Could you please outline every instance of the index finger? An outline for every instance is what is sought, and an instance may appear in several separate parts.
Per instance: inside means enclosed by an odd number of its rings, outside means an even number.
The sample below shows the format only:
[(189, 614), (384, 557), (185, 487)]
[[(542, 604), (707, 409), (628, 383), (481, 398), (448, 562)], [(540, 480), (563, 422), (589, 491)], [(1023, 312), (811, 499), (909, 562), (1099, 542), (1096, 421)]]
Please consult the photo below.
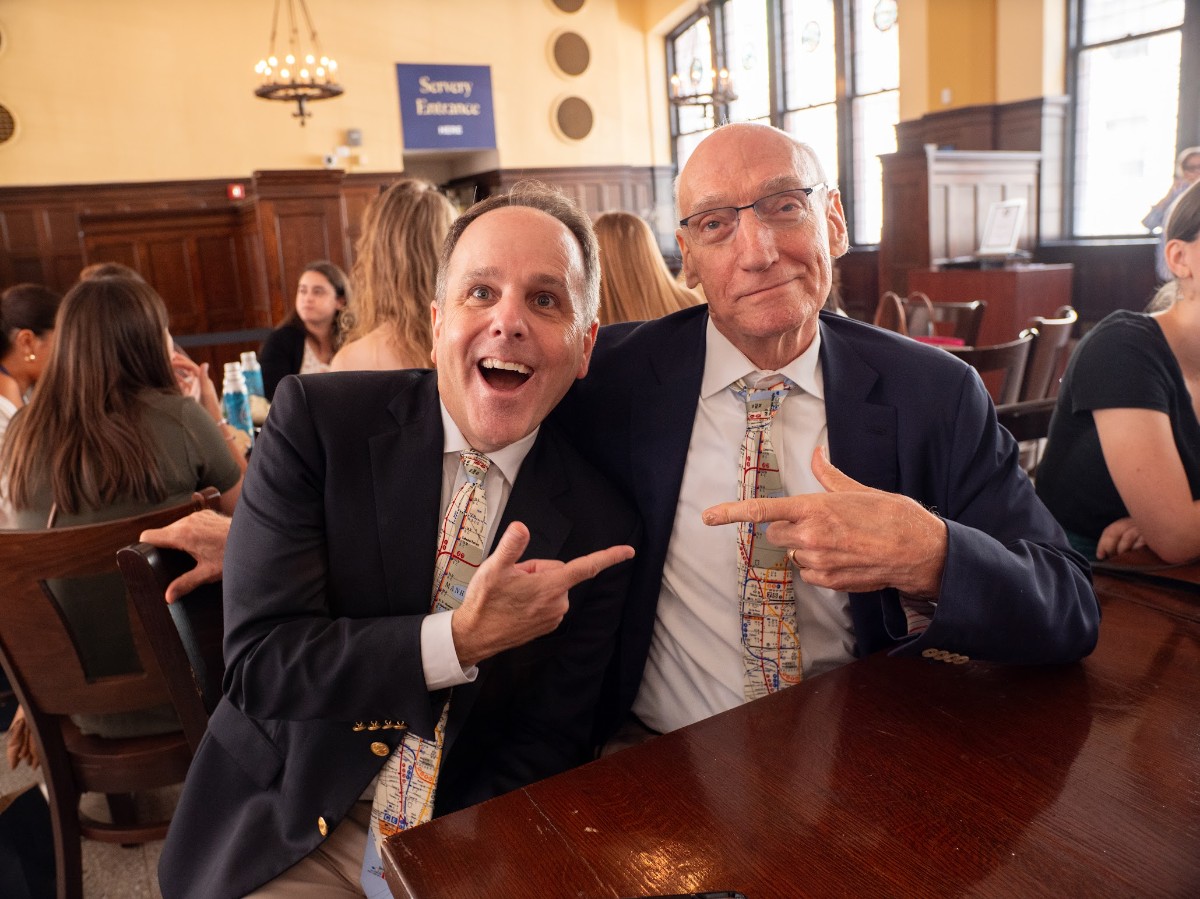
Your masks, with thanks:
[(797, 521), (803, 516), (805, 501), (804, 496), (787, 496), (789, 497), (759, 498), (721, 503), (706, 509), (701, 515), (704, 525), (715, 526), (738, 522), (751, 522), (756, 523), (776, 521)]
[(635, 552), (633, 547), (628, 545), (617, 545), (578, 557), (568, 562), (561, 568), (551, 573), (550, 577), (561, 583), (561, 590), (565, 592), (583, 581), (594, 577), (610, 567), (633, 557)]

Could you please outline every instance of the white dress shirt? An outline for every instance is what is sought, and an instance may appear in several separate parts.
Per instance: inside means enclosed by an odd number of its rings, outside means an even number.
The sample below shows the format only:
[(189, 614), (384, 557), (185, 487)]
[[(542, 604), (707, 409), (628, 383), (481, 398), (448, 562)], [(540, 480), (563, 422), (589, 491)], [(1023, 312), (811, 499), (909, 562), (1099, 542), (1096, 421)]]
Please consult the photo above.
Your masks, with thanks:
[[(451, 628), (451, 611), (431, 613), (422, 621), (421, 636), (422, 661), (427, 687), (431, 691), (459, 685), (474, 680), (479, 670), (474, 666), (464, 670), (458, 660), (454, 646)], [(492, 462), (484, 478), (484, 488), (487, 500), (485, 548), (491, 548), (497, 527), (522, 464), (538, 433), (536, 428), (531, 434), (497, 451), (486, 454)], [(440, 403), (444, 435), (441, 505), (443, 513), (457, 490), (467, 479), (461, 460), (461, 452), (472, 449), (444, 405)], [(432, 604), (432, 582), (429, 587)]]
[[(738, 499), (739, 459), (746, 426), (745, 403), (728, 388), (740, 377), (750, 382), (767, 373), (759, 370), (708, 321), (705, 369), (666, 561), (649, 655), (633, 711), (650, 729), (668, 732), (743, 703), (742, 648), (740, 638), (737, 538), (734, 525), (714, 527), (703, 525), (700, 513), (711, 505)], [(815, 447), (828, 445), (823, 383), (819, 360), (820, 336), (818, 332), (808, 350), (779, 371), (797, 385), (781, 405), (771, 425), (771, 441), (779, 460), (782, 482), (787, 496), (823, 491), (810, 468)], [(810, 677), (853, 660), (854, 638), (847, 593), (807, 585), (797, 578), (794, 582), (803, 677)]]

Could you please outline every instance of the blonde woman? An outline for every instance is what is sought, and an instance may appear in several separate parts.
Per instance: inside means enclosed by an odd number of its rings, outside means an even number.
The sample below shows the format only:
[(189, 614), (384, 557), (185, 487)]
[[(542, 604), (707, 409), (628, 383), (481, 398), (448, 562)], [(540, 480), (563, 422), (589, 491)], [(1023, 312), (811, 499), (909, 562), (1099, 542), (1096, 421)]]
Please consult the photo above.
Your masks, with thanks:
[(392, 185), (373, 200), (364, 214), (363, 231), (356, 248), (357, 255), (350, 277), (355, 300), (341, 321), (346, 340), (332, 361), (331, 370), (378, 370), (429, 367), (432, 344), (430, 305), (434, 299), (437, 268), (441, 245), (456, 214), (455, 206), (429, 182), (417, 179), (404, 179)]
[(700, 296), (676, 282), (665, 263), (649, 225), (638, 216), (625, 212), (607, 212), (597, 218), (594, 225), (600, 248), (602, 272), (600, 318), (601, 324), (654, 319), (701, 302)]

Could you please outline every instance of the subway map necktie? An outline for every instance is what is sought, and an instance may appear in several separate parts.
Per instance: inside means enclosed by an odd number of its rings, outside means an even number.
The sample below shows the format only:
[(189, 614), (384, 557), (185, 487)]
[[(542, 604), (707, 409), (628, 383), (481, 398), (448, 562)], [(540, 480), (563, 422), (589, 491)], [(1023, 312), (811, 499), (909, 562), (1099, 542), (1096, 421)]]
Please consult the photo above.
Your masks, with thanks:
[[(409, 731), (385, 763), (379, 775), (373, 803), (361, 883), (369, 896), (390, 896), (382, 876), (381, 849), (383, 839), (392, 834), (426, 822), (431, 818), (450, 704), (448, 699), (436, 726), (433, 740), (426, 740)], [(463, 601), (469, 581), (484, 559), (487, 508), (483, 481), (491, 462), (482, 454), (469, 450), (461, 453), (466, 478), (449, 503), (440, 529), (434, 573), (431, 611), (436, 612), (456, 609)]]
[[(743, 654), (744, 696), (747, 701), (762, 697), (798, 683), (801, 677), (800, 648), (796, 630), (796, 606), (791, 570), (786, 550), (769, 542), (764, 535), (768, 525), (740, 522), (737, 527), (740, 619)], [(729, 388), (746, 404), (746, 430), (742, 446), (740, 464), (739, 500), (784, 496), (778, 459), (771, 443), (771, 422), (794, 384), (782, 375), (774, 375), (758, 386), (750, 386), (741, 378)]]

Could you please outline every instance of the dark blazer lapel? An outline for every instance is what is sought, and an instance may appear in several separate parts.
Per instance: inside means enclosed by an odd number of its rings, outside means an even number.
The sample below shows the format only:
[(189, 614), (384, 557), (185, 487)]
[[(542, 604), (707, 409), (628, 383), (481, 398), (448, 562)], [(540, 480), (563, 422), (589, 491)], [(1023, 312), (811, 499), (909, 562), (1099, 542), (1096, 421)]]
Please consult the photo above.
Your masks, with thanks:
[[(569, 533), (573, 521), (558, 510), (557, 498), (569, 490), (570, 482), (558, 449), (559, 434), (550, 423), (543, 423), (537, 439), (526, 456), (497, 527), (489, 553), (512, 521), (521, 521), (530, 530), (530, 541), (522, 559), (556, 559)], [(491, 667), (490, 659), (479, 664), (479, 674), (475, 681), (455, 688), (446, 735), (447, 746), (452, 745), (467, 718)]]
[(878, 370), (832, 327), (821, 320), (821, 359), (831, 460), (834, 465), (856, 480), (882, 490), (895, 491), (899, 482), (897, 441), (897, 411), (894, 406), (872, 403), (869, 398), (879, 378)]
[(664, 334), (658, 351), (648, 359), (648, 373), (634, 389), (644, 400), (630, 402), (630, 463), (638, 489), (635, 497), (642, 515), (647, 535), (662, 535), (663, 546), (671, 533), (703, 376), (707, 314), (696, 314), (675, 330)]
[(544, 423), (522, 466), (496, 530), (491, 550), (511, 521), (521, 521), (530, 529), (530, 543), (523, 557), (548, 559), (556, 557), (569, 532), (572, 521), (558, 510), (554, 499), (569, 489), (569, 481), (558, 447), (559, 435), (552, 425)]
[(443, 434), (435, 375), (430, 373), (402, 390), (387, 407), (396, 422), (395, 427), (374, 435), (369, 442), (378, 531), (383, 559), (389, 610), (394, 614), (412, 614), (422, 601), (428, 606), (431, 594), (441, 499)]

